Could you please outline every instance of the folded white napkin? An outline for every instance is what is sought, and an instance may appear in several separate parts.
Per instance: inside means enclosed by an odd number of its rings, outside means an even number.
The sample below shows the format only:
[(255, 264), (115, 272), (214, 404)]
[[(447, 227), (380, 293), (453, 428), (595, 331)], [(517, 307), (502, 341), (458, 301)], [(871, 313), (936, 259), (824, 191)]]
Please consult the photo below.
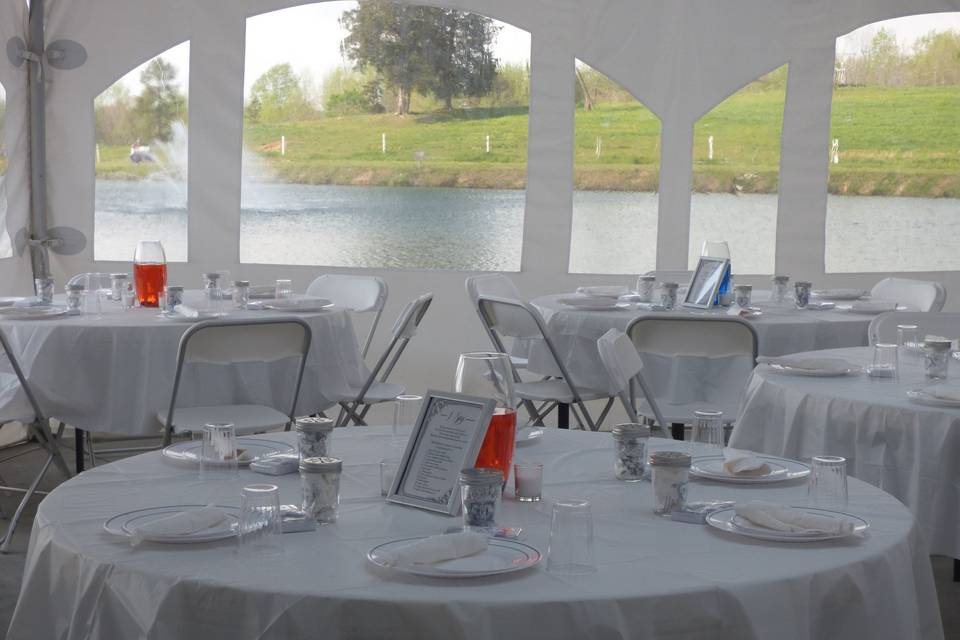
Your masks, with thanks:
[(822, 533), (834, 535), (849, 535), (853, 533), (854, 527), (852, 522), (832, 516), (815, 514), (786, 506), (760, 501), (752, 501), (735, 505), (735, 513), (755, 525), (777, 531), (796, 533)]
[(770, 471), (769, 465), (758, 458), (752, 452), (738, 449), (726, 448), (723, 453), (724, 457), (723, 470), (732, 475), (751, 476), (758, 476), (767, 475)]
[(134, 529), (130, 539), (132, 546), (139, 546), (146, 538), (161, 537), (189, 534), (205, 530), (218, 525), (225, 521), (228, 517), (227, 513), (212, 504), (198, 509), (188, 509), (169, 516), (146, 523)]
[(936, 398), (953, 401), (960, 402), (960, 386), (954, 385), (941, 384), (930, 387), (926, 390), (930, 395)]
[(757, 356), (757, 362), (764, 364), (775, 364), (780, 366), (811, 371), (831, 371), (846, 368), (851, 368), (855, 365), (839, 358), (823, 358), (801, 357), (785, 356), (775, 357)]
[(851, 305), (851, 311), (856, 312), (877, 312), (892, 311), (896, 310), (897, 305), (896, 302), (878, 301), (854, 301)]
[(488, 537), (484, 534), (472, 532), (461, 532), (450, 534), (434, 535), (397, 549), (383, 555), (383, 561), (388, 566), (411, 566), (417, 564), (434, 564), (442, 561), (474, 555), (486, 551), (488, 544)]
[(200, 311), (197, 309), (187, 305), (183, 304), (179, 304), (174, 307), (174, 311), (178, 314), (187, 318), (195, 319), (200, 317)]

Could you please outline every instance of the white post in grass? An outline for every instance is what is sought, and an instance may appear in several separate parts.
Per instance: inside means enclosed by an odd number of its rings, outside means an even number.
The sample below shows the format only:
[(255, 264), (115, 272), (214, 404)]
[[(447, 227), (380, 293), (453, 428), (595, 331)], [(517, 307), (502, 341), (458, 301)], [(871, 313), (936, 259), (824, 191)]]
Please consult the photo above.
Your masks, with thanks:
[(95, 159), (96, 164), (99, 164), (101, 159), (100, 152), (100, 147), (98, 142), (95, 146), (95, 155), (96, 161)]
[(708, 160), (713, 160), (714, 156), (714, 145), (713, 147), (714, 138), (711, 134), (708, 138)]
[(486, 153), (490, 153), (490, 136), (488, 135), (486, 135)]
[(602, 137), (598, 136), (596, 139), (595, 152), (595, 156), (598, 160), (600, 158), (602, 151)]
[(386, 139), (386, 134), (382, 132), (381, 139), (381, 150), (382, 154), (386, 153), (387, 144)]
[(285, 155), (285, 150), (286, 146), (285, 141), (285, 136), (281, 134), (281, 146), (280, 144), (281, 156), (284, 157)]
[(831, 158), (833, 164), (839, 164), (839, 139), (835, 137), (832, 141), (831, 152)]

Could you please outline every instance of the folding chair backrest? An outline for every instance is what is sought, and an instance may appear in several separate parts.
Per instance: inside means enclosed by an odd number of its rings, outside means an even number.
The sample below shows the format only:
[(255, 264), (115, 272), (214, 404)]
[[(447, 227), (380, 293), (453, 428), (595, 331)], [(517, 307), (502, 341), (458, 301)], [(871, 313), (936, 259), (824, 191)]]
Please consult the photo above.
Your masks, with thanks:
[(738, 318), (683, 316), (638, 317), (627, 327), (627, 333), (639, 352), (671, 357), (680, 355), (715, 356), (749, 355), (755, 364), (757, 353), (757, 333), (748, 322)]
[(951, 339), (960, 339), (960, 313), (954, 312), (917, 312), (895, 311), (881, 314), (873, 318), (868, 329), (868, 334), (871, 344), (882, 343), (897, 343), (897, 325), (917, 325), (919, 338), (922, 341), (926, 335), (933, 335), (945, 337)]
[(885, 278), (876, 284), (871, 291), (871, 298), (892, 302), (906, 306), (912, 311), (931, 312), (938, 312), (942, 310), (946, 300), (946, 288), (939, 282), (897, 278)]
[(489, 330), (494, 330), (500, 335), (516, 339), (528, 339), (544, 337), (546, 332), (545, 326), (539, 313), (531, 305), (519, 300), (485, 296), (481, 295), (477, 302), (481, 317)]
[(618, 393), (628, 388), (630, 380), (642, 371), (644, 364), (634, 344), (626, 334), (616, 329), (610, 329), (599, 339), (597, 345), (601, 360), (609, 376), (614, 388)]
[(395, 322), (392, 328), (392, 334), (395, 341), (404, 338), (410, 338), (415, 334), (418, 327), (429, 307), (432, 301), (433, 294), (424, 294), (407, 304)]
[(0, 413), (0, 425), (15, 421), (25, 423), (47, 420), (34, 393), (27, 380), (6, 335), (0, 329), (0, 347), (10, 366), (13, 371), (13, 375), (0, 373), (0, 398), (2, 409)]
[(386, 282), (381, 278), (373, 276), (363, 276), (343, 274), (325, 274), (318, 277), (307, 287), (306, 294), (329, 299), (338, 306), (356, 312), (382, 311), (388, 296), (388, 288)]
[(283, 319), (268, 319), (241, 321), (206, 321), (193, 326), (181, 337), (180, 358), (184, 364), (195, 362), (226, 364), (249, 361), (274, 361), (296, 356), (304, 357), (309, 349), (311, 331), (306, 322), (297, 318)]
[(486, 274), (467, 278), (465, 284), (468, 296), (475, 306), (480, 296), (517, 300), (522, 299), (519, 291), (511, 279), (504, 274)]

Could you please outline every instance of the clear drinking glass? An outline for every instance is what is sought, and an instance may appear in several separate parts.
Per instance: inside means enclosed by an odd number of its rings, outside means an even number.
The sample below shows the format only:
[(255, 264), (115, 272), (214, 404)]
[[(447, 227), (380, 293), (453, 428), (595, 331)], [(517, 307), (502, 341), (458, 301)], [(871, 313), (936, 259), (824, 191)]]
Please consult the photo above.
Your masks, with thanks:
[(394, 404), (394, 413), (392, 427), (392, 435), (394, 443), (404, 447), (409, 438), (414, 424), (417, 419), (423, 397), (419, 395), (411, 394), (403, 394), (396, 397)]
[(221, 276), (219, 272), (209, 272), (204, 274), (203, 273), (202, 288), (204, 295), (204, 306), (207, 311), (218, 314), (222, 313), (222, 294), (220, 282)]
[(692, 431), (691, 448), (692, 457), (715, 455), (722, 455), (724, 446), (723, 415), (722, 411), (695, 411), (695, 419)]
[(238, 534), (241, 551), (253, 553), (274, 553), (282, 551), (282, 522), (280, 508), (279, 490), (276, 485), (266, 484), (254, 484), (243, 487), (241, 491), (239, 530)]
[(400, 465), (400, 458), (385, 458), (379, 462), (381, 495), (385, 497), (389, 494), (390, 489), (391, 489)]
[(868, 369), (868, 376), (875, 378), (895, 379), (898, 377), (899, 365), (898, 348), (895, 344), (877, 343), (874, 348), (873, 363)]
[(653, 296), (656, 280), (656, 276), (650, 275), (640, 275), (637, 280), (636, 289), (639, 300), (639, 302), (648, 303), (653, 302)]
[(279, 299), (291, 297), (293, 292), (292, 285), (292, 280), (286, 279), (277, 279), (275, 282), (275, 298)]
[(140, 306), (147, 307), (158, 307), (160, 296), (167, 283), (167, 269), (165, 255), (162, 245), (159, 241), (139, 241), (135, 250), (133, 271), (136, 291)]
[(516, 425), (516, 402), (514, 394), (512, 369), (508, 354), (501, 353), (476, 352), (460, 354), (455, 377), (454, 392), (495, 399), (496, 406), (485, 435), (475, 466), (485, 468), (497, 468), (502, 474), (504, 487), (509, 476), (514, 452)]
[(787, 300), (789, 293), (788, 285), (789, 283), (789, 276), (774, 275), (772, 279), (772, 283), (771, 300), (777, 304), (782, 304)]
[(238, 476), (238, 468), (236, 434), (235, 425), (231, 423), (209, 423), (204, 425), (199, 470), (199, 476), (201, 480), (229, 479)]
[(897, 345), (907, 352), (916, 352), (919, 347), (919, 333), (917, 325), (902, 324), (897, 326)]
[(547, 571), (555, 574), (578, 575), (590, 574), (597, 570), (594, 552), (593, 527), (592, 515), (590, 502), (585, 500), (566, 500), (557, 502), (553, 505), (547, 555)]
[(514, 464), (515, 496), (518, 501), (525, 502), (536, 502), (540, 501), (542, 494), (543, 465), (539, 463), (518, 463)]
[(846, 466), (846, 459), (838, 456), (813, 456), (808, 485), (808, 496), (811, 503), (819, 507), (830, 509), (846, 509), (848, 498), (848, 488)]

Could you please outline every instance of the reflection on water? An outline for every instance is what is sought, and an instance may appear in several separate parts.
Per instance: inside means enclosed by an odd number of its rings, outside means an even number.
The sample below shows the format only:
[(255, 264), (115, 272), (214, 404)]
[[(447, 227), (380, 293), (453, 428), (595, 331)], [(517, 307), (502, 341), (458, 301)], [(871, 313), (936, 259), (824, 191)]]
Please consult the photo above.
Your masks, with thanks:
[[(242, 203), (240, 253), (242, 262), (359, 267), (418, 268), (519, 271), (525, 195), (521, 190), (245, 184)], [(960, 253), (938, 238), (953, 238), (960, 230), (960, 200), (948, 199), (830, 196), (828, 203), (826, 261), (829, 272), (933, 270), (960, 270)], [(575, 192), (570, 271), (581, 273), (641, 273), (656, 266), (657, 194), (621, 192)], [(187, 216), (180, 189), (166, 181), (96, 181), (95, 259), (130, 261), (137, 240), (155, 237), (163, 242), (170, 260), (186, 260)], [(693, 194), (689, 256), (694, 259), (704, 238), (729, 241), (735, 273), (769, 273), (773, 272), (777, 195)]]

